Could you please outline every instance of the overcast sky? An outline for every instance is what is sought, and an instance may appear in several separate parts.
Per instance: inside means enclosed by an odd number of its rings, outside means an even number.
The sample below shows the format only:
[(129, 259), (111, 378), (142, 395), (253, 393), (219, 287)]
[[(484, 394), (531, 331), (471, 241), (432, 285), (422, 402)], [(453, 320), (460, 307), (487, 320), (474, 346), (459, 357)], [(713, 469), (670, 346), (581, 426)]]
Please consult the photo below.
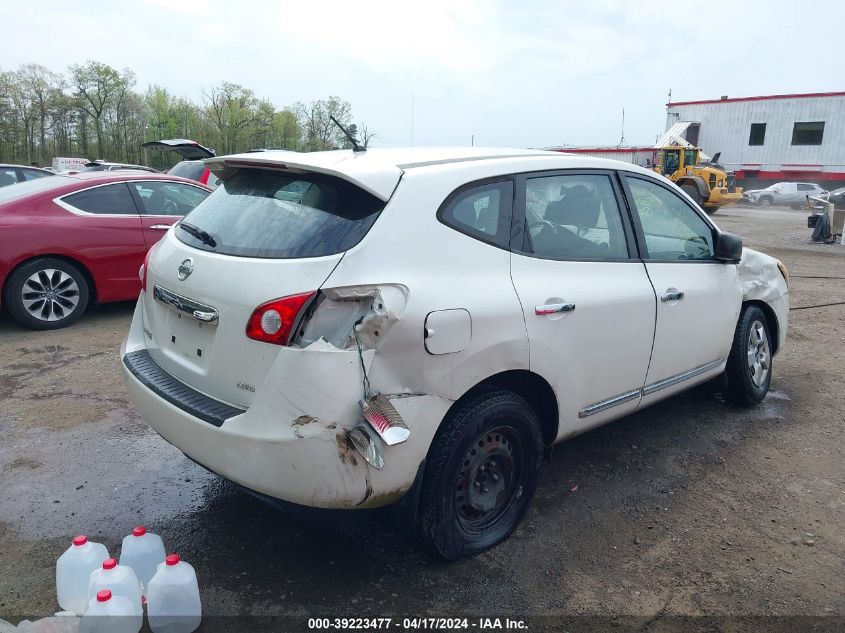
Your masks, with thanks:
[(625, 107), (625, 138), (628, 144), (651, 144), (664, 127), (667, 93), (681, 100), (845, 89), (843, 30), (845, 6), (841, 1), (711, 1), (687, 2), (533, 0), (521, 3), (460, 0), (326, 2), (319, 0), (261, 2), (221, 0), (37, 1), (0, 0), (0, 69), (11, 70), (24, 63), (40, 63), (55, 71), (89, 59), (136, 71), (139, 91), (158, 83), (178, 95), (201, 101), (203, 91), (225, 79), (245, 86), (279, 106), (336, 95), (351, 102), (355, 119), (366, 123), (379, 134), (373, 145), (408, 145), (412, 142), (411, 102), (414, 97), (413, 140), (414, 145), (468, 145), (475, 134), (475, 145), (534, 147), (561, 145), (617, 145), (621, 134), (621, 112)]

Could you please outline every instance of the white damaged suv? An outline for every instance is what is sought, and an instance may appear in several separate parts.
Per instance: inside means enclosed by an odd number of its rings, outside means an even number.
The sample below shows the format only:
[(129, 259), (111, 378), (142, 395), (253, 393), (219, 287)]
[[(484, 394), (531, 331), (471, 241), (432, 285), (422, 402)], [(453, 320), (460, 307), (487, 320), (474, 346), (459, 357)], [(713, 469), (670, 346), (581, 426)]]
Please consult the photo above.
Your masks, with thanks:
[(472, 554), (501, 542), (515, 529), (530, 503), (546, 447), (724, 374), (726, 398), (745, 405), (762, 401), (770, 385), (773, 357), (785, 340), (788, 312), (787, 271), (778, 260), (742, 247), (740, 238), (721, 231), (678, 187), (649, 170), (614, 161), (544, 151), (414, 148), (303, 154), (277, 151), (218, 157), (206, 162), (222, 184), (151, 250), (141, 270), (143, 289), (121, 354), (130, 398), (160, 435), (206, 468), (259, 493), (304, 506), (345, 509), (383, 507), (405, 498), (422, 541), (448, 560)]

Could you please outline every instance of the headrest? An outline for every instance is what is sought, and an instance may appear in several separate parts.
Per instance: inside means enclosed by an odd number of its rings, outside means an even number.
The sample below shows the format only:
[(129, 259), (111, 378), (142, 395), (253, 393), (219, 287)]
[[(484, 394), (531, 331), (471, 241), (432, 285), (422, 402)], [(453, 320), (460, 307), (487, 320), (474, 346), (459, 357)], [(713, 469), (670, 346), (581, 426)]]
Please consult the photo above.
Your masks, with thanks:
[(561, 200), (549, 203), (546, 210), (545, 219), (556, 224), (569, 225), (580, 227), (595, 227), (600, 213), (600, 199), (596, 194), (581, 186), (577, 186), (567, 189), (561, 189), (564, 196)]

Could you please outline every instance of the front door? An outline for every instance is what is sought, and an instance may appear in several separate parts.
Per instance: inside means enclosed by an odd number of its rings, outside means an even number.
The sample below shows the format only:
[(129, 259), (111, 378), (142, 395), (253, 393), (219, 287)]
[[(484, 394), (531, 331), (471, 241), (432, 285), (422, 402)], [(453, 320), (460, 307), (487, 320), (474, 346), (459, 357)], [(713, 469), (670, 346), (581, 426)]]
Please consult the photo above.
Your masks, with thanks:
[(144, 234), (144, 238), (148, 248), (157, 243), (167, 230), (208, 196), (209, 192), (202, 188), (185, 183), (156, 180), (149, 181), (131, 181), (127, 183), (141, 212), (140, 216)]
[(730, 350), (743, 295), (737, 279), (737, 266), (714, 259), (714, 227), (670, 186), (647, 177), (628, 174), (625, 178), (643, 258), (657, 297), (657, 323), (652, 354), (644, 389), (643, 405), (688, 387), (693, 383), (717, 374), (722, 370)]
[(631, 227), (620, 211), (618, 182), (613, 172), (560, 172), (518, 178), (515, 205), (515, 235), (521, 236), (511, 258), (512, 279), (521, 302), (528, 335), (531, 370), (547, 378), (557, 394), (560, 412), (559, 439), (632, 411), (637, 406), (646, 375), (654, 333), (655, 296), (642, 262), (635, 257)]

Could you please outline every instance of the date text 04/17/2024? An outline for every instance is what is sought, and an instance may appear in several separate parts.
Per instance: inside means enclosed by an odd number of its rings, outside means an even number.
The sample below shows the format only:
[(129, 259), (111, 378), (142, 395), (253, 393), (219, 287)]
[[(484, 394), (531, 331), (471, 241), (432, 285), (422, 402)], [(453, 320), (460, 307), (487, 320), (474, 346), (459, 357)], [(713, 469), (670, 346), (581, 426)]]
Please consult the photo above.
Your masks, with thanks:
[(524, 620), (518, 619), (493, 617), (471, 618), (447, 618), (429, 617), (393, 618), (309, 618), (307, 627), (311, 630), (338, 630), (342, 631), (361, 630), (398, 630), (403, 631), (432, 630), (525, 630), (529, 627)]

